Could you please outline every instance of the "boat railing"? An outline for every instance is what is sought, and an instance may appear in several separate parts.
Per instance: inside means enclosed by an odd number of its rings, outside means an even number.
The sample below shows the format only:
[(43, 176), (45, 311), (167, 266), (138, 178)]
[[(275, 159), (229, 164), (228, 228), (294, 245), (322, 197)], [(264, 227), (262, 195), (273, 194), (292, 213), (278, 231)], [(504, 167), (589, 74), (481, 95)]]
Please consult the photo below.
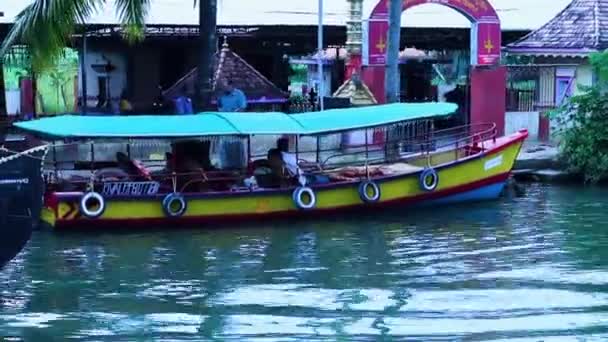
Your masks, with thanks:
[[(358, 167), (363, 166), (362, 171), (357, 177), (369, 177), (370, 173), (368, 167), (386, 163), (410, 163), (416, 167), (434, 166), (438, 163), (452, 162), (486, 151), (486, 142), (496, 139), (496, 124), (477, 124), (434, 131), (430, 130), (422, 134), (411, 135), (405, 138), (397, 137), (378, 143), (351, 145), (346, 152), (342, 149), (330, 148), (307, 151), (298, 151), (298, 156), (317, 156), (316, 160), (299, 159), (301, 169), (308, 174), (337, 175), (344, 171), (344, 167)], [(241, 169), (213, 171), (171, 172), (161, 161), (153, 160), (151, 164), (157, 164), (158, 169), (152, 172), (149, 177), (135, 176), (138, 181), (152, 181), (161, 183), (164, 190), (182, 192), (200, 185), (211, 190), (207, 191), (245, 190), (244, 181), (253, 175), (252, 170), (245, 167)], [(93, 167), (79, 170), (55, 168), (49, 175), (50, 184), (69, 183), (74, 190), (81, 190), (99, 183), (117, 181), (115, 177), (106, 178)], [(327, 157), (321, 159), (317, 157), (323, 153), (332, 153)], [(444, 153), (444, 157), (435, 159), (436, 155)], [(447, 160), (445, 154), (451, 155)], [(266, 156), (258, 156), (260, 160)], [(253, 161), (256, 156), (251, 156)]]
[[(127, 179), (122, 179), (111, 176), (104, 176), (93, 170), (88, 170), (85, 174), (87, 175), (69, 179), (68, 181), (71, 191), (82, 191), (93, 188), (98, 185), (107, 182), (158, 182), (161, 186), (160, 190), (178, 192), (184, 192), (190, 188), (199, 185), (239, 184), (244, 178), (245, 173), (234, 171), (202, 171), (204, 170), (185, 172), (163, 172), (154, 174), (147, 177), (140, 175), (132, 175)], [(51, 173), (46, 176), (47, 183), (52, 187), (63, 185), (56, 178), (56, 173)], [(230, 187), (222, 187), (221, 191), (226, 191), (231, 190)]]
[[(432, 159), (432, 154), (443, 151), (454, 150), (455, 154), (454, 162), (468, 155), (460, 153), (464, 148), (470, 151), (475, 150), (479, 152), (485, 151), (485, 141), (496, 139), (497, 132), (495, 123), (487, 124), (474, 124), (434, 131), (405, 138), (397, 138), (385, 140), (380, 144), (362, 144), (350, 145), (347, 151), (338, 152), (334, 149), (321, 150), (317, 153), (337, 152), (318, 162), (322, 168), (331, 167), (339, 167), (345, 164), (360, 164), (358, 165), (381, 163), (391, 161), (403, 161), (416, 156), (427, 155)], [(394, 158), (390, 156), (390, 149), (399, 151)], [(336, 162), (336, 160), (344, 160), (344, 162)]]

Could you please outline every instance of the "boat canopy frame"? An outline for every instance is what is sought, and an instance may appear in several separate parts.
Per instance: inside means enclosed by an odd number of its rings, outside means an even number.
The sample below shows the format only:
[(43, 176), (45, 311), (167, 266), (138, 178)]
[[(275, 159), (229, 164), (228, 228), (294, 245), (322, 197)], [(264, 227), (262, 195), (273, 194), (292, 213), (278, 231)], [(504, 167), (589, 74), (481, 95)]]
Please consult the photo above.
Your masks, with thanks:
[[(424, 122), (421, 132), (415, 127), (405, 127), (411, 134), (392, 138), (376, 146), (366, 139), (364, 144), (351, 146), (349, 151), (334, 155), (320, 161), (317, 149), (317, 160), (311, 164), (315, 169), (305, 170), (302, 164), (302, 170), (311, 175), (334, 175), (343, 167), (363, 167), (364, 172), (360, 179), (370, 179), (370, 168), (374, 165), (378, 165), (402, 162), (408, 163), (412, 160), (417, 160), (425, 164), (417, 166), (436, 167), (471, 157), (471, 153), (475, 154), (482, 153), (487, 149), (483, 143), (489, 139), (496, 140), (496, 124), (481, 124), (461, 126), (437, 131), (427, 130), (433, 126), (429, 119)], [(204, 174), (202, 182), (216, 181), (229, 181), (235, 184), (240, 184), (251, 175), (247, 169), (231, 169), (233, 170), (208, 171), (200, 170)], [(73, 185), (81, 184), (92, 187), (95, 183), (96, 176), (94, 143), (90, 143), (91, 160), (90, 176), (81, 181), (71, 181)], [(154, 181), (170, 180), (176, 185), (178, 177), (200, 176), (199, 172), (168, 172), (154, 175)], [(46, 161), (53, 166), (48, 175), (50, 181), (57, 179), (58, 172), (62, 170), (56, 159), (55, 145), (53, 143), (52, 160)], [(299, 162), (310, 163), (309, 159), (301, 159), (297, 156), (314, 151), (300, 151), (298, 147), (298, 139), (296, 139), (296, 158)], [(445, 160), (441, 157), (435, 158), (433, 154), (441, 151), (446, 152), (450, 151), (450, 160)], [(330, 159), (360, 156), (354, 160), (337, 161), (329, 163)], [(248, 145), (247, 152), (249, 161), (253, 155)], [(160, 160), (147, 160), (151, 162), (163, 162)], [(127, 142), (127, 155), (130, 150)], [(78, 169), (69, 168), (65, 171)], [(395, 149), (394, 154), (389, 150)]]

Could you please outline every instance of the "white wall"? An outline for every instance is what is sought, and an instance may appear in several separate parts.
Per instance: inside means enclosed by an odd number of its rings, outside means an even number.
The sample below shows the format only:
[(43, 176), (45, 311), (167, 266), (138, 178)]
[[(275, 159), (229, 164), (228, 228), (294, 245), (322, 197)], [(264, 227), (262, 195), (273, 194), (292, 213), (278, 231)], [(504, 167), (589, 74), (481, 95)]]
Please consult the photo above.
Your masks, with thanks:
[(17, 115), (21, 113), (21, 93), (19, 89), (15, 89), (17, 90), (6, 90), (5, 95), (6, 93), (6, 106), (7, 114), (13, 116), (13, 115)]
[[(110, 79), (110, 86), (109, 91), (114, 107), (116, 107), (122, 91), (127, 85), (127, 78), (126, 74), (127, 66), (126, 58), (123, 53), (104, 50), (94, 48), (90, 48), (87, 53), (86, 60), (87, 92), (88, 99), (87, 102), (88, 106), (94, 107), (97, 103), (96, 97), (99, 95), (98, 77), (106, 75), (105, 73), (99, 73), (92, 68), (92, 65), (99, 64), (105, 64), (109, 61), (116, 69), (108, 75)], [(82, 96), (82, 75), (79, 68), (79, 96)]]
[(537, 140), (538, 138), (539, 130), (540, 112), (507, 112), (505, 119), (505, 136), (516, 132), (522, 129), (527, 129), (529, 133), (529, 140)]

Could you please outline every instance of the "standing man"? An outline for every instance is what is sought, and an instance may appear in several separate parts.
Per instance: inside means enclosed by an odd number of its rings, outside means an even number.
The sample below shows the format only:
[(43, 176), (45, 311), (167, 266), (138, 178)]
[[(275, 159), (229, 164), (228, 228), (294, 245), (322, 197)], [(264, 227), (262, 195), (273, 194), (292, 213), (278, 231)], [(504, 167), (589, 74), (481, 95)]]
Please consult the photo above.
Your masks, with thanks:
[(231, 81), (229, 80), (222, 85), (222, 93), (219, 97), (217, 101), (218, 107), (218, 111), (223, 112), (241, 112), (246, 110), (247, 106), (247, 100), (245, 94), (240, 90), (234, 87)]
[[(219, 137), (217, 142), (219, 149), (219, 163), (221, 169), (236, 169), (246, 167), (247, 163), (247, 154), (245, 142), (241, 138), (225, 137)], [(217, 100), (218, 112), (244, 112), (247, 107), (247, 100), (245, 94), (240, 90), (235, 88), (229, 79), (222, 84), (221, 91), (222, 91)]]
[(191, 97), (187, 96), (188, 89), (186, 85), (182, 86), (182, 87), (180, 95), (175, 99), (175, 103), (176, 111), (178, 115), (193, 114), (193, 109)]

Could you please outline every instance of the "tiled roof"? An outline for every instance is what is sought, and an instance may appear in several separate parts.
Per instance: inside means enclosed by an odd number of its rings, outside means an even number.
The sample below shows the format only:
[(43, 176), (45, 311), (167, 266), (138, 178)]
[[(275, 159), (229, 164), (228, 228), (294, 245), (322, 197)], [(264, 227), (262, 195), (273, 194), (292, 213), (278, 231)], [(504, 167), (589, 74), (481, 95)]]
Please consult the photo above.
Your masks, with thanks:
[(579, 55), (583, 56), (593, 51), (608, 49), (608, 0), (573, 0), (569, 5), (539, 29), (532, 32), (519, 40), (507, 46), (507, 51), (514, 53), (524, 53), (546, 55)]
[[(215, 70), (213, 86), (213, 91), (226, 80), (230, 80), (235, 88), (237, 88), (244, 92), (247, 98), (249, 103), (272, 103), (283, 102), (287, 100), (288, 94), (280, 89), (237, 54), (231, 50), (225, 41), (223, 47), (215, 56)], [(194, 91), (197, 74), (197, 68), (194, 68), (171, 87), (164, 92), (165, 96), (170, 98), (176, 96), (181, 89), (185, 86), (189, 91)]]
[[(236, 0), (218, 0), (218, 16), (217, 21), (219, 26), (274, 26), (278, 25), (317, 26), (317, 0), (262, 0), (258, 1)], [(489, 0), (496, 10), (502, 22), (503, 30), (534, 30), (549, 20), (570, 1), (568, 0)], [(420, 5), (406, 11), (402, 21), (403, 27), (448, 28), (467, 28), (471, 25), (464, 16), (449, 8), (437, 5)], [(153, 25), (198, 25), (198, 9), (193, 7), (193, 0), (152, 0), (147, 22)], [(324, 23), (328, 25), (345, 26), (348, 18), (348, 3), (344, 0), (324, 0), (325, 11)], [(108, 0), (87, 22), (91, 24), (117, 24), (118, 20), (113, 0)], [(5, 12), (5, 17), (0, 17), (0, 23), (12, 22), (17, 15), (31, 0), (0, 0), (0, 10)], [(363, 0), (363, 18), (368, 18), (377, 0)]]
[(340, 98), (349, 98), (352, 105), (356, 106), (377, 104), (377, 100), (375, 98), (373, 94), (370, 90), (360, 79), (357, 75), (353, 75), (353, 77), (344, 82), (336, 91), (333, 96)]

